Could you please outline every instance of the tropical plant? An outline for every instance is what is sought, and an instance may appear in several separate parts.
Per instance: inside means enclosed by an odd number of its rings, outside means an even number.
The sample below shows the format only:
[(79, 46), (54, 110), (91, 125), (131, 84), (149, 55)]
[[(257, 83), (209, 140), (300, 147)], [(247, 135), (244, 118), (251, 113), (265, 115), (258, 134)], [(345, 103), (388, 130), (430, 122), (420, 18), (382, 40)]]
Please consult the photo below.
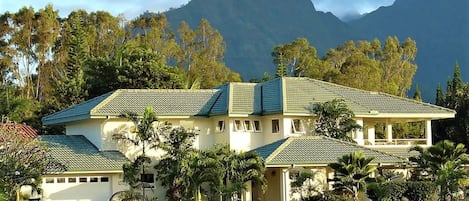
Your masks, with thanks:
[(334, 169), (335, 173), (335, 179), (336, 181), (333, 186), (336, 190), (343, 191), (353, 196), (354, 200), (358, 200), (359, 192), (363, 192), (366, 191), (366, 179), (368, 179), (371, 173), (376, 170), (376, 166), (373, 166), (370, 164), (374, 157), (366, 157), (363, 152), (354, 152), (343, 156), (340, 159), (339, 157), (337, 162), (328, 164), (330, 168)]
[(316, 114), (316, 122), (313, 128), (315, 134), (352, 142), (354, 140), (347, 134), (362, 127), (355, 122), (354, 118), (353, 120), (354, 115), (353, 111), (350, 110), (343, 99), (335, 99), (322, 103), (317, 103), (313, 104), (310, 108), (311, 113)]
[(434, 181), (440, 188), (440, 196), (442, 200), (447, 196), (452, 197), (454, 193), (458, 191), (459, 187), (459, 182), (463, 179), (467, 178), (469, 175), (467, 171), (462, 165), (469, 163), (469, 155), (465, 153), (467, 150), (463, 144), (456, 144), (448, 140), (444, 140), (426, 149), (419, 147), (415, 147), (411, 149), (421, 153), (417, 156), (410, 158), (410, 161), (416, 163), (417, 167), (412, 174), (414, 179), (419, 180), (427, 180)]
[[(136, 158), (132, 163), (124, 164), (123, 166), (125, 181), (129, 184), (131, 188), (127, 194), (131, 196), (129, 199), (141, 199), (142, 197), (146, 199), (145, 194), (144, 185), (140, 178), (140, 174), (145, 175), (145, 164), (149, 164), (151, 161), (146, 155), (146, 150), (155, 148), (160, 145), (160, 134), (168, 129), (167, 125), (157, 126), (157, 119), (153, 107), (146, 107), (142, 119), (136, 113), (130, 112), (125, 112), (119, 116), (130, 120), (133, 124), (130, 129), (126, 126), (122, 127), (119, 131), (113, 134), (113, 139), (131, 144), (135, 146), (141, 146), (142, 150), (142, 154), (136, 157)], [(142, 191), (136, 190), (140, 187)]]

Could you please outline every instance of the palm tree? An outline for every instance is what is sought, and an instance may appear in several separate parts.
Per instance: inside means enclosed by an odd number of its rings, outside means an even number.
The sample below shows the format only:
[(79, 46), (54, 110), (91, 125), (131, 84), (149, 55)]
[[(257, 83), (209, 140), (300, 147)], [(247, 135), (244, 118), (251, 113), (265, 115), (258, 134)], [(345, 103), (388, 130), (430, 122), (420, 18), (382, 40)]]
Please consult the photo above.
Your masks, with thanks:
[(221, 197), (221, 200), (232, 200), (240, 197), (242, 192), (247, 189), (246, 183), (250, 181), (255, 185), (259, 185), (264, 186), (266, 182), (264, 175), (265, 167), (263, 160), (256, 152), (241, 152), (239, 153), (230, 149), (228, 145), (218, 145), (214, 148), (206, 151), (209, 157), (215, 159), (219, 163), (218, 170), (218, 186), (214, 190), (218, 192)]
[(409, 158), (411, 161), (417, 164), (417, 168), (413, 171), (414, 178), (418, 180), (428, 180), (436, 182), (440, 187), (440, 197), (443, 199), (448, 196), (452, 197), (452, 194), (458, 190), (460, 180), (469, 177), (468, 173), (462, 165), (469, 163), (469, 155), (465, 153), (467, 151), (463, 144), (456, 144), (448, 140), (444, 140), (426, 149), (419, 147), (415, 147), (411, 149), (421, 153), (417, 156)]
[(139, 194), (136, 190), (139, 186), (141, 189), (142, 197), (145, 198), (145, 187), (140, 180), (140, 175), (138, 169), (143, 176), (145, 173), (145, 164), (149, 164), (151, 161), (145, 154), (147, 148), (155, 148), (159, 146), (161, 142), (160, 139), (160, 133), (169, 128), (166, 126), (156, 127), (155, 123), (157, 122), (156, 114), (152, 107), (146, 107), (142, 118), (140, 118), (138, 114), (131, 112), (125, 112), (119, 116), (127, 119), (133, 122), (133, 127), (122, 129), (113, 135), (113, 139), (130, 143), (135, 146), (142, 146), (142, 154), (135, 159), (132, 163), (123, 166), (124, 172), (124, 176), (126, 176), (131, 188), (129, 194), (138, 199)]
[(370, 163), (375, 157), (366, 157), (363, 152), (354, 152), (349, 154), (345, 155), (340, 158), (338, 158), (338, 162), (328, 164), (329, 167), (335, 170), (336, 183), (334, 183), (334, 188), (344, 191), (353, 195), (354, 200), (358, 200), (358, 196), (359, 192), (364, 192), (366, 187), (366, 179), (369, 178), (369, 175), (376, 170), (376, 166), (371, 166)]

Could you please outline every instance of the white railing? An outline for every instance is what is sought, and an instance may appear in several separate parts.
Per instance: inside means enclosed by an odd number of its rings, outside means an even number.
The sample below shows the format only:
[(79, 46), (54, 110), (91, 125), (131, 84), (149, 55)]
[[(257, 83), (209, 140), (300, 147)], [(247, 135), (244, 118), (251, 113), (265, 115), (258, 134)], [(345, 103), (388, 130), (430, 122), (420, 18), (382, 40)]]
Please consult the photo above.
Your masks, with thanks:
[(421, 138), (417, 139), (413, 138), (414, 139), (393, 139), (390, 141), (387, 140), (389, 139), (375, 139), (373, 143), (366, 139), (365, 140), (365, 144), (368, 145), (427, 145), (427, 139), (423, 139)]

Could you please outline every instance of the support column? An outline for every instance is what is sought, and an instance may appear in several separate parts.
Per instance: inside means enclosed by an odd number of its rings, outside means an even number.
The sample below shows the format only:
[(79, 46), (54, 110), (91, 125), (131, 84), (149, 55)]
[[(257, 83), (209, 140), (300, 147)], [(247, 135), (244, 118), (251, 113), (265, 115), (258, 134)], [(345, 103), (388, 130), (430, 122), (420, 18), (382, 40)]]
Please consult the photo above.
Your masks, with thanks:
[(242, 195), (242, 199), (240, 200), (245, 201), (252, 201), (252, 183), (253, 182), (249, 181), (247, 182), (246, 183), (246, 189), (243, 193)]
[(363, 121), (362, 119), (358, 119), (357, 118), (356, 123), (359, 124), (362, 128), (356, 130), (355, 132), (356, 136), (355, 137), (355, 141), (356, 141), (358, 145), (364, 145), (364, 140), (363, 127), (364, 123), (363, 125)]
[(392, 142), (393, 138), (392, 137), (392, 124), (388, 122), (386, 122), (386, 136), (387, 142)]
[(290, 179), (289, 170), (287, 169), (282, 169), (282, 173), (280, 185), (281, 185), (281, 201), (290, 201)]
[(433, 145), (432, 144), (432, 135), (431, 120), (426, 120), (425, 123), (425, 134), (427, 142), (425, 143), (429, 146)]
[(374, 125), (375, 124), (371, 125), (368, 124), (367, 126), (367, 130), (368, 140), (371, 144), (371, 145), (375, 145), (375, 129)]

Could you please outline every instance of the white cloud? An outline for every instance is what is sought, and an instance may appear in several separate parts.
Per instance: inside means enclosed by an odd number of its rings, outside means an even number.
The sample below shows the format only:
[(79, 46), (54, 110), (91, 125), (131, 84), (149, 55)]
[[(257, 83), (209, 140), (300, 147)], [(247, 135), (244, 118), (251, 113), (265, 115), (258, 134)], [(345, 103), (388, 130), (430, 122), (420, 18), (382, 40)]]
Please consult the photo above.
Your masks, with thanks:
[(341, 19), (350, 15), (357, 14), (363, 14), (368, 13), (375, 10), (381, 6), (388, 6), (392, 4), (395, 0), (311, 0), (315, 6), (316, 10), (326, 12), (330, 12), (332, 13)]

